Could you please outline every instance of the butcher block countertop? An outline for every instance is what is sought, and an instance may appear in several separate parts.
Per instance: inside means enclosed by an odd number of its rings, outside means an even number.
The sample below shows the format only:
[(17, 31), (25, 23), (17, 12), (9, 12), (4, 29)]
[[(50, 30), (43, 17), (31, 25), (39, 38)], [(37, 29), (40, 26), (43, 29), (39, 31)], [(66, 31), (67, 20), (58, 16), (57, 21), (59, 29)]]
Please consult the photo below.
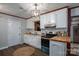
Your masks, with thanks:
[[(51, 38), (41, 37), (43, 38), (51, 41), (55, 41), (67, 43), (70, 43), (70, 37), (66, 36), (56, 36)], [(41, 34), (35, 34), (29, 33), (25, 33), (25, 35), (36, 35), (41, 36)]]
[(41, 33), (37, 34), (39, 33), (34, 34), (36, 33), (24, 33), (24, 35), (36, 35), (41, 36)]
[(50, 38), (46, 38), (42, 37), (42, 38), (47, 39), (51, 41), (56, 41), (60, 42), (69, 43), (70, 42), (70, 38), (66, 36), (57, 36)]
[(57, 36), (52, 38), (51, 38), (48, 40), (54, 41), (65, 42), (66, 43), (70, 42), (70, 38), (66, 36), (64, 37), (58, 36), (60, 37)]

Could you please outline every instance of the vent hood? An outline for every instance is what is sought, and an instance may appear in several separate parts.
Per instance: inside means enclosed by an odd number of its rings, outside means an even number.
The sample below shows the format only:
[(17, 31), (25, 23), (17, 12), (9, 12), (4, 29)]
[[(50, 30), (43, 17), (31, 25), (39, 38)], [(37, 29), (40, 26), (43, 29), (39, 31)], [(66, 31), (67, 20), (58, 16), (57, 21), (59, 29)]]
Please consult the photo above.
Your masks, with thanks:
[(56, 24), (54, 23), (50, 24), (46, 24), (45, 27), (46, 28), (56, 28)]

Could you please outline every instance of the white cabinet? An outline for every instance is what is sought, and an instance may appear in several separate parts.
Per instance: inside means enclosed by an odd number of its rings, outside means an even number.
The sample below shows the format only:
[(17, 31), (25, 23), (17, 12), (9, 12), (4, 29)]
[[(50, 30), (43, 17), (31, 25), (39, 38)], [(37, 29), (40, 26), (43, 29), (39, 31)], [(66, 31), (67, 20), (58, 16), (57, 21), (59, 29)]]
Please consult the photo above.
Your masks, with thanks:
[(53, 23), (56, 24), (56, 12), (51, 12), (50, 15), (50, 23), (53, 24)]
[(31, 35), (24, 35), (24, 43), (28, 44), (31, 43), (31, 39), (33, 39), (29, 36)]
[(46, 25), (55, 23), (56, 21), (56, 16), (55, 12), (51, 12), (53, 13), (50, 13), (43, 15), (40, 16), (40, 27), (44, 29)]
[(59, 42), (55, 41), (50, 41), (50, 56), (66, 56), (66, 49), (67, 51), (66, 47), (66, 43)]
[(56, 25), (56, 28), (67, 28), (67, 24), (68, 16), (68, 12), (67, 8), (66, 8), (53, 12), (46, 14), (40, 16), (40, 27), (44, 29), (45, 27), (45, 25), (51, 24), (54, 25), (52, 24)]
[(49, 13), (47, 14), (46, 15), (46, 19), (45, 26), (48, 24), (50, 24), (50, 13)]
[(56, 11), (56, 28), (67, 28), (67, 23), (68, 17), (67, 13), (68, 14), (67, 8), (66, 8)]
[(48, 13), (46, 16), (46, 24), (55, 24), (56, 22), (56, 13), (54, 12), (50, 12), (52, 13)]
[(26, 28), (29, 29), (34, 29), (34, 21), (33, 23), (32, 19), (28, 19), (27, 21), (26, 19)]
[(42, 49), (41, 48), (41, 36), (35, 35), (24, 35), (24, 41), (25, 43), (30, 45), (36, 48)]
[(33, 36), (31, 35), (24, 35), (24, 43), (31, 45), (34, 45), (33, 38)]
[(34, 40), (35, 38), (35, 47), (41, 49), (41, 36), (37, 36), (39, 35), (35, 36)]
[(45, 28), (46, 20), (46, 13), (45, 15), (41, 15), (40, 18), (40, 28), (43, 29)]

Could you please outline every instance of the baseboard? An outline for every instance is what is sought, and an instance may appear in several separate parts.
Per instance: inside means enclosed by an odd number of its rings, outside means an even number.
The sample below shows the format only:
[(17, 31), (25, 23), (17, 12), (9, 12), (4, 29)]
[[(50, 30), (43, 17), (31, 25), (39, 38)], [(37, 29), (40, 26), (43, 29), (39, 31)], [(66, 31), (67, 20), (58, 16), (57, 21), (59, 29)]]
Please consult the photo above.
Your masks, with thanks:
[(7, 47), (13, 47), (14, 46), (24, 44), (22, 43), (18, 43), (20, 44), (10, 45)]
[(20, 44), (16, 44), (16, 45), (7, 46), (3, 47), (0, 48), (0, 50), (6, 49), (6, 48), (18, 45)]
[(8, 48), (8, 46), (7, 46), (0, 48), (0, 50), (2, 50)]
[[(16, 45), (9, 46), (1, 47), (0, 50), (6, 49), (6, 48), (18, 45), (20, 44), (16, 44)], [(19, 43), (22, 44), (28, 45), (29, 44), (23, 43)]]

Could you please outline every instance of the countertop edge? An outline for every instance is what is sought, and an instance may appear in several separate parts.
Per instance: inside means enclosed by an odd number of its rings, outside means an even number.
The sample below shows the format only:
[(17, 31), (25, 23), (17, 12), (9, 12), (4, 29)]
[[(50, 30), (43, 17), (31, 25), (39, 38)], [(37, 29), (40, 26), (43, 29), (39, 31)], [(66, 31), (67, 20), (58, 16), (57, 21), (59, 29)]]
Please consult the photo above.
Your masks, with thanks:
[(55, 40), (53, 36), (53, 38), (47, 38), (43, 37), (41, 38), (47, 39), (51, 41), (56, 41), (66, 43), (70, 43), (70, 41), (65, 41), (59, 40)]

